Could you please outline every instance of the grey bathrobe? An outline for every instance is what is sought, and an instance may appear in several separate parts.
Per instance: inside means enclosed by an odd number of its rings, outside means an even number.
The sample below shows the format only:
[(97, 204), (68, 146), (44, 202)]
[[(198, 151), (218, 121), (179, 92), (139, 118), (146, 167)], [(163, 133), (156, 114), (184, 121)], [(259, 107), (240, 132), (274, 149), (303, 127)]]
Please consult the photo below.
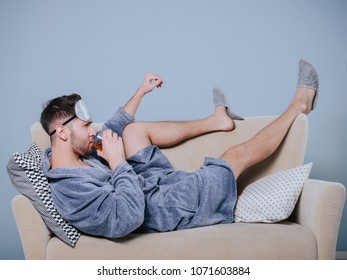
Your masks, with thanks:
[[(174, 169), (157, 146), (148, 146), (111, 171), (107, 165), (95, 152), (87, 158), (82, 158), (92, 167), (50, 168), (51, 149), (49, 148), (44, 151), (42, 160), (44, 172), (50, 183), (52, 198), (56, 207), (63, 218), (82, 231), (88, 234), (113, 238), (122, 237), (136, 230), (150, 232), (168, 231), (184, 229), (222, 223), (233, 223), (233, 212), (236, 201), (236, 183), (231, 167), (225, 160), (217, 158), (205, 158), (204, 164), (194, 172), (186, 172)], [(127, 124), (135, 120), (124, 111), (121, 107), (112, 118), (104, 124), (103, 128), (108, 128), (120, 135)]]

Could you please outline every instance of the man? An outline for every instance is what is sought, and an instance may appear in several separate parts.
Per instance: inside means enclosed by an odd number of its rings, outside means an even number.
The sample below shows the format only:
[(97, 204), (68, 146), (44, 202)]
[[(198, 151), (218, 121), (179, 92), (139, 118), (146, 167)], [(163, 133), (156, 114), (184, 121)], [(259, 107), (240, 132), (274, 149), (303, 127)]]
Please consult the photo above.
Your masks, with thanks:
[(43, 160), (44, 172), (50, 182), (53, 201), (63, 218), (85, 233), (112, 238), (124, 236), (138, 229), (146, 231), (169, 231), (203, 226), (220, 223), (233, 223), (233, 212), (237, 195), (236, 179), (247, 168), (265, 159), (277, 149), (296, 117), (302, 113), (309, 114), (315, 107), (318, 89), (318, 75), (312, 65), (302, 59), (299, 64), (299, 71), (297, 88), (294, 98), (284, 113), (245, 143), (230, 148), (219, 158), (206, 158), (202, 167), (194, 172), (175, 171), (165, 156), (161, 153), (160, 148), (169, 147), (196, 136), (215, 131), (232, 131), (235, 127), (234, 119), (242, 119), (230, 111), (225, 96), (218, 88), (214, 89), (215, 112), (209, 117), (201, 120), (182, 122), (134, 122), (134, 117), (143, 97), (157, 87), (161, 86), (163, 82), (158, 75), (146, 75), (144, 81), (131, 99), (103, 126), (102, 139), (102, 151), (96, 151), (93, 144), (96, 133), (92, 127), (92, 120), (85, 105), (79, 95), (62, 96), (52, 100), (45, 107), (41, 115), (42, 126), (51, 137), (51, 147), (44, 151)]

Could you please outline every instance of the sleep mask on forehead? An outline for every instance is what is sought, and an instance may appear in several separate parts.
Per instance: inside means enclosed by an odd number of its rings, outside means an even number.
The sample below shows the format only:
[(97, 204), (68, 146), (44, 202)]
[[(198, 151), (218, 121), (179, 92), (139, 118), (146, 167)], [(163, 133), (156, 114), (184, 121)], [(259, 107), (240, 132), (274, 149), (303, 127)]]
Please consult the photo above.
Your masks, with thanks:
[[(77, 101), (74, 108), (75, 112), (75, 114), (70, 118), (61, 124), (63, 126), (67, 124), (71, 121), (76, 118), (76, 117), (85, 122), (88, 122), (92, 120), (91, 116), (89, 112), (85, 102), (81, 99)], [(56, 129), (49, 134), (51, 137), (56, 131)]]
[(92, 120), (91, 116), (89, 112), (85, 102), (81, 99), (80, 100), (76, 102), (75, 107), (75, 115), (81, 120), (85, 122), (88, 122)]

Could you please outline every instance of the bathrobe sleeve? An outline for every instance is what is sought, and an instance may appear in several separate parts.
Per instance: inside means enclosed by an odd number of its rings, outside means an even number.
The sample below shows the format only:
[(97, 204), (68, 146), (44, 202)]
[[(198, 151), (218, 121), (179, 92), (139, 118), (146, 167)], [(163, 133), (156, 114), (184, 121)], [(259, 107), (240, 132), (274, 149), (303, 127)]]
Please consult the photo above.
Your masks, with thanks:
[(143, 223), (145, 205), (143, 192), (141, 188), (141, 181), (127, 162), (124, 162), (115, 169), (109, 172), (99, 172), (93, 168), (65, 168), (61, 177), (57, 174), (49, 174), (57, 179), (51, 180), (52, 198), (56, 206), (62, 217), (84, 233), (111, 238), (116, 238), (125, 236), (139, 227)]
[(113, 118), (109, 119), (103, 126), (101, 130), (110, 129), (114, 132), (117, 133), (118, 136), (122, 136), (123, 131), (126, 126), (130, 123), (134, 122), (135, 119), (124, 110), (121, 106), (112, 117)]

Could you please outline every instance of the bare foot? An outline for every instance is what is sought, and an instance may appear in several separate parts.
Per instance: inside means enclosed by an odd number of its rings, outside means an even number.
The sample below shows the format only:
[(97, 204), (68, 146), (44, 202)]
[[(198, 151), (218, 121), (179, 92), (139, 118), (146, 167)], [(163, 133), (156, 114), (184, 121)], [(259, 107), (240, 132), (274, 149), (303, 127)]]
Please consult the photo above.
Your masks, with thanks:
[(298, 87), (296, 93), (295, 99), (300, 104), (301, 112), (307, 115), (308, 114), (312, 111), (312, 107), (314, 99), (316, 96), (316, 90), (308, 88), (302, 87)]
[(302, 112), (303, 113), (307, 115), (312, 112), (312, 107), (314, 99), (316, 96), (316, 90), (308, 88), (300, 87), (298, 88), (297, 89), (297, 96), (298, 94), (301, 98), (300, 97), (301, 102), (305, 105)]
[(211, 117), (216, 125), (216, 129), (220, 131), (231, 131), (235, 128), (235, 124), (227, 112), (227, 108), (223, 106), (216, 106), (215, 109), (214, 113)]

